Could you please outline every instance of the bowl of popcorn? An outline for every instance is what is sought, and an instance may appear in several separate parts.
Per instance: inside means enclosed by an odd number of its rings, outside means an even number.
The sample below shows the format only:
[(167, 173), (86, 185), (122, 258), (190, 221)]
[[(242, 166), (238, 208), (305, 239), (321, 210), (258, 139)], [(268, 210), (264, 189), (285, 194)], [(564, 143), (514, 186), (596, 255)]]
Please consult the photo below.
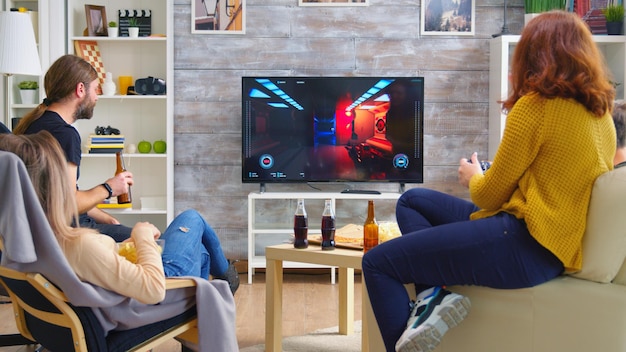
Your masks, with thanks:
[(398, 226), (397, 222), (387, 221), (382, 221), (378, 223), (379, 227), (379, 243), (382, 243), (402, 235)]

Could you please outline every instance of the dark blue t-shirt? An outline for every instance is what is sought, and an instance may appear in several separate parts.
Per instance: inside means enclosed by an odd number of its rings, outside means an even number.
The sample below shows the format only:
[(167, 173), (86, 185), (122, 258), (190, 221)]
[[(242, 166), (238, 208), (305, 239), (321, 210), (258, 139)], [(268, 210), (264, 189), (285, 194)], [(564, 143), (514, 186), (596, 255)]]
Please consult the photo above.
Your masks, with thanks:
[(77, 181), (80, 174), (81, 150), (81, 138), (79, 133), (76, 128), (64, 121), (60, 115), (55, 112), (50, 111), (46, 111), (41, 117), (33, 122), (26, 130), (26, 134), (33, 134), (43, 130), (50, 132), (58, 141), (66, 155), (67, 161), (77, 165)]

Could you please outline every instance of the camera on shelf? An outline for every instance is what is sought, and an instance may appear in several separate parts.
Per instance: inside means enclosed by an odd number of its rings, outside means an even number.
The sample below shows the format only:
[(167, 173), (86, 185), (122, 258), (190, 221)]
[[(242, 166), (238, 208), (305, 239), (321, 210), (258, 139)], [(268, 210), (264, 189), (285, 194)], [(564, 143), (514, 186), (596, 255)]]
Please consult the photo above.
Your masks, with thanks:
[(137, 94), (144, 95), (162, 95), (166, 94), (166, 82), (162, 79), (149, 76), (150, 77), (138, 79), (135, 81), (134, 90)]
[(95, 134), (98, 135), (120, 135), (120, 130), (116, 128), (114, 128), (110, 126), (104, 127), (100, 126), (96, 126), (95, 130)]

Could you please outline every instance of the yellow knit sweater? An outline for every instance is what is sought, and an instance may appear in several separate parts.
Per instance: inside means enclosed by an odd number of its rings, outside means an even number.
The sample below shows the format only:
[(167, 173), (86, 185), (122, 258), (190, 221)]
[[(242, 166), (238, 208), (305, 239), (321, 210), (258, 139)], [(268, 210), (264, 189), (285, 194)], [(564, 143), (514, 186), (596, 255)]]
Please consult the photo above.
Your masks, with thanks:
[(616, 148), (615, 128), (610, 114), (600, 118), (595, 117), (575, 100), (561, 98), (545, 99), (536, 94), (531, 94), (521, 98), (509, 112), (500, 146), (496, 153), (492, 167), (483, 175), (474, 175), (470, 181), (470, 193), (472, 200), (481, 210), (472, 214), (471, 219), (484, 218), (503, 211), (525, 220), (530, 233), (541, 244), (557, 256), (563, 263), (566, 270), (579, 270), (582, 265), (582, 239), (585, 229), (588, 206), (594, 181), (599, 175), (612, 169), (612, 161)]

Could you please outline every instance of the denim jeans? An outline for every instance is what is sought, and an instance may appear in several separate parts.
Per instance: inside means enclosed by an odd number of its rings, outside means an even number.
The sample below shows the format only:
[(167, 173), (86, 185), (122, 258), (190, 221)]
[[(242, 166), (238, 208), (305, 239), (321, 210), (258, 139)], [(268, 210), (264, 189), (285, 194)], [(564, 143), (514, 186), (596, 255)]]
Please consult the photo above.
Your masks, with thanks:
[(186, 210), (175, 218), (165, 231), (160, 238), (165, 240), (165, 246), (162, 254), (165, 277), (190, 276), (208, 278), (209, 274), (219, 276), (225, 273), (229, 264), (222, 250), (219, 238), (201, 215), (196, 210)]
[(418, 292), (432, 286), (477, 285), (503, 289), (530, 287), (548, 281), (562, 273), (564, 267), (557, 257), (538, 243), (529, 233), (524, 221), (504, 212), (488, 218), (470, 221), (468, 216), (479, 208), (470, 202), (439, 192), (422, 188), (415, 188), (406, 192), (400, 197), (396, 209), (396, 217), (403, 236), (381, 244), (364, 255), (362, 268), (368, 293), (387, 351), (395, 351), (394, 345), (405, 329), (410, 312), (409, 305), (410, 299), (403, 284), (414, 283)]
[(129, 238), (132, 228), (123, 225), (107, 224), (102, 224), (96, 223), (96, 221), (87, 214), (81, 214), (79, 217), (79, 222), (81, 227), (92, 228), (97, 230), (101, 233), (107, 235), (111, 237), (117, 242), (121, 242)]

